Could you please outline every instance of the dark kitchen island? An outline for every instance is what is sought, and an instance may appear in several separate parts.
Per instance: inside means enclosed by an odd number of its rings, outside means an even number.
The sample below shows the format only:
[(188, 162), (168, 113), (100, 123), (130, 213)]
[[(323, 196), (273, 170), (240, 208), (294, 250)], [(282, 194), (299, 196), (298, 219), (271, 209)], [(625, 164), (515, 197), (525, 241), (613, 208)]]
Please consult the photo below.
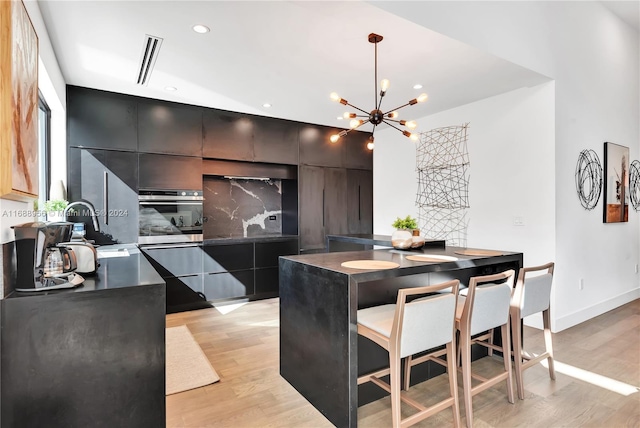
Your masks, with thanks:
[[(456, 278), (465, 286), (471, 276), (491, 274), (511, 269), (519, 270), (523, 262), (523, 253), (496, 251), (498, 255), (470, 256), (455, 254), (463, 248), (449, 247), (443, 249), (429, 248), (415, 251), (401, 251), (389, 249), (327, 253), (280, 257), (280, 374), (332, 423), (339, 427), (357, 427), (357, 407), (380, 396), (365, 397), (375, 393), (357, 385), (357, 376), (388, 365), (388, 358), (385, 351), (357, 334), (357, 310), (381, 304), (395, 303), (398, 289), (439, 283)], [(342, 267), (341, 263), (354, 260), (372, 260), (397, 263), (400, 267), (384, 270), (362, 270)], [(407, 260), (408, 255), (430, 254), (458, 258), (454, 261), (431, 262)], [(427, 369), (412, 371), (412, 383), (436, 376), (443, 372)]]
[[(84, 283), (75, 289), (32, 292), (13, 292), (0, 302), (1, 341), (1, 425), (7, 427), (108, 427), (155, 428), (165, 426), (165, 283), (134, 244), (110, 248), (112, 256), (130, 254), (125, 257), (100, 258), (101, 265), (94, 276), (86, 275)], [(127, 252), (117, 250), (125, 247)]]

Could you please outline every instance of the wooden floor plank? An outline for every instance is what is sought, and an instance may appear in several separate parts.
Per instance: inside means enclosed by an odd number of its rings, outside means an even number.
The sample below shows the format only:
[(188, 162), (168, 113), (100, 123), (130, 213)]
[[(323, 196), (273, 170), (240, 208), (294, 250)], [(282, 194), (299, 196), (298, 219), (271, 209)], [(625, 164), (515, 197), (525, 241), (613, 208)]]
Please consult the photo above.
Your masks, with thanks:
[[(167, 428), (227, 427), (241, 428), (268, 427), (322, 428), (333, 426), (279, 375), (279, 299), (269, 299), (245, 304), (225, 314), (215, 308), (167, 315), (167, 326), (187, 325), (222, 379), (217, 383), (167, 397)], [(556, 381), (550, 380), (547, 369), (539, 364), (525, 372), (525, 400), (516, 400), (515, 404), (508, 404), (504, 382), (473, 397), (475, 428), (550, 427), (640, 427), (640, 391), (626, 396), (589, 382), (558, 371)], [(554, 335), (556, 361), (636, 387), (640, 387), (640, 299)], [(391, 420), (389, 396), (358, 408), (359, 427), (389, 427)], [(444, 397), (448, 390), (447, 374), (412, 387), (409, 391), (409, 396), (428, 405)], [(544, 349), (542, 333), (536, 329), (524, 327), (525, 344), (536, 353)], [(446, 410), (420, 423), (415, 427), (433, 427), (452, 426), (452, 411)], [(502, 360), (492, 357), (474, 362), (474, 370), (490, 375), (502, 369)], [(405, 417), (415, 412), (411, 407), (403, 405), (402, 412)], [(461, 420), (464, 424), (464, 406), (460, 387)]]

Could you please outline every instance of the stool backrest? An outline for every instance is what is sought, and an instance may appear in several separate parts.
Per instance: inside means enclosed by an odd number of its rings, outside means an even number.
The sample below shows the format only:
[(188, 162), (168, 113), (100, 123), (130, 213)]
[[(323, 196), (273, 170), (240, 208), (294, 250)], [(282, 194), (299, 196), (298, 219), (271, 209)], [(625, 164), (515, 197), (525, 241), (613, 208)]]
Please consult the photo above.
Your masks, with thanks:
[(464, 323), (472, 335), (506, 324), (508, 321), (510, 304), (515, 272), (512, 269), (498, 274), (483, 276), (472, 277), (469, 282), (469, 286), (461, 318), (461, 324)]
[[(454, 338), (455, 324), (455, 314), (459, 285), (458, 279), (448, 282), (431, 286), (410, 288), (399, 290), (394, 321), (392, 326), (390, 342), (399, 345), (400, 359), (426, 350), (452, 342)], [(407, 303), (407, 296), (428, 293), (438, 293), (433, 295)], [(451, 289), (446, 292), (441, 291), (446, 289)]]
[[(520, 317), (523, 318), (530, 315), (547, 310), (550, 306), (550, 299), (553, 277), (554, 263), (550, 263), (540, 266), (525, 268), (521, 269), (518, 278), (513, 297), (514, 301), (512, 304), (517, 305), (520, 309)], [(528, 276), (529, 273), (540, 272), (546, 270), (548, 272), (535, 276)]]

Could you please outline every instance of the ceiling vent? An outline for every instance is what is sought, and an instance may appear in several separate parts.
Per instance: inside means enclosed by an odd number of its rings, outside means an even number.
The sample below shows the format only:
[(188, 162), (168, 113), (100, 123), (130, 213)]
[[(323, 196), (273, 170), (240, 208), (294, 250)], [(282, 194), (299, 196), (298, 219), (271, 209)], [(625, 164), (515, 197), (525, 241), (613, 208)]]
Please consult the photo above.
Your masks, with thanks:
[(143, 46), (140, 65), (137, 77), (137, 85), (147, 86), (151, 76), (163, 39), (155, 36), (145, 35), (145, 40)]

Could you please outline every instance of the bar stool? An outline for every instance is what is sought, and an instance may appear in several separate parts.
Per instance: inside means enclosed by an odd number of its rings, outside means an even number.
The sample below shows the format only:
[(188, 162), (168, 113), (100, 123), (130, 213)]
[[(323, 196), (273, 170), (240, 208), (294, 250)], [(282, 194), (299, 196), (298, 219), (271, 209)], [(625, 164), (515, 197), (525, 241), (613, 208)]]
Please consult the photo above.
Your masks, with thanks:
[[(459, 298), (456, 325), (459, 332), (459, 348), (461, 356), (461, 363), (466, 420), (468, 428), (473, 426), (472, 396), (477, 394), (506, 379), (508, 399), (510, 403), (514, 404), (513, 380), (511, 371), (509, 317), (510, 301), (515, 271), (510, 270), (492, 275), (471, 277), (466, 297)], [(471, 345), (476, 343), (495, 350), (503, 351), (504, 372), (488, 379), (471, 372)], [(492, 334), (488, 333), (477, 336), (478, 334), (492, 330), (497, 327), (501, 327), (502, 341), (502, 347), (494, 345), (492, 341)], [(472, 377), (482, 382), (478, 385), (472, 386)]]
[[(357, 315), (358, 334), (368, 338), (389, 352), (390, 367), (358, 377), (358, 385), (371, 382), (385, 390), (391, 394), (392, 427), (404, 427), (412, 425), (447, 408), (452, 407), (454, 424), (457, 428), (460, 423), (454, 343), (455, 339), (455, 315), (459, 281), (455, 280), (435, 285), (398, 290), (397, 303), (384, 305), (358, 310)], [(401, 392), (401, 359), (408, 356), (435, 348), (445, 345), (449, 377), (450, 397), (427, 408)], [(401, 418), (401, 400), (420, 411), (404, 419)], [(429, 293), (437, 294), (407, 302), (407, 297)], [(390, 385), (379, 378), (390, 374)], [(442, 355), (443, 350), (432, 353)], [(449, 292), (438, 292), (449, 288)]]
[[(522, 268), (519, 273), (518, 279), (511, 300), (510, 313), (514, 347), (514, 360), (517, 390), (519, 399), (524, 399), (523, 371), (547, 358), (550, 378), (555, 381), (555, 376), (552, 339), (550, 324), (550, 295), (553, 279), (554, 263), (548, 263), (541, 266)], [(525, 317), (542, 311), (545, 346), (545, 352), (533, 357), (523, 350), (521, 320)], [(527, 274), (545, 272), (536, 276), (527, 276)], [(523, 363), (523, 359), (528, 361)]]

